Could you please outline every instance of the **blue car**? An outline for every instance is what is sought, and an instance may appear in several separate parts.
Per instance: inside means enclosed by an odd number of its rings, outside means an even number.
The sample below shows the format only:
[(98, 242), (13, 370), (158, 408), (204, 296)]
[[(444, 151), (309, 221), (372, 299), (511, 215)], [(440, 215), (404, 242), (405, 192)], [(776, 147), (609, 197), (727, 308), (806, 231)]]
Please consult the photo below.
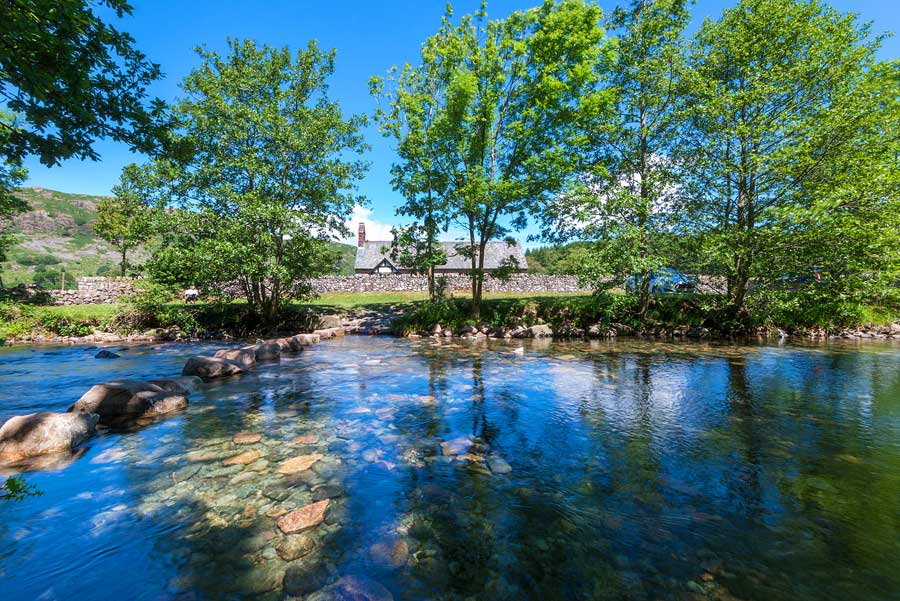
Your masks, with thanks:
[[(661, 268), (648, 273), (649, 283), (649, 290), (651, 294), (692, 294), (697, 292), (697, 280), (683, 274), (672, 268)], [(626, 293), (637, 293), (641, 287), (642, 279), (641, 274), (633, 274), (626, 279), (625, 286)]]

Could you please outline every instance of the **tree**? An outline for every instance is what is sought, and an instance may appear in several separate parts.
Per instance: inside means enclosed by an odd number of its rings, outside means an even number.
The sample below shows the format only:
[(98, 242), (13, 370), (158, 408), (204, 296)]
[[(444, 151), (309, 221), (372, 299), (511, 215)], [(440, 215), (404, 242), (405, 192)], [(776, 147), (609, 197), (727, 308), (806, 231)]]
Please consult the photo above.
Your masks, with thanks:
[(427, 40), (423, 46), (420, 66), (406, 66), (399, 75), (392, 74), (386, 82), (375, 80), (372, 91), (385, 99), (386, 108), (380, 115), (383, 130), (398, 141), (401, 159), (394, 169), (408, 172), (415, 193), (438, 199), (437, 214), (462, 226), (468, 237), (457, 248), (471, 262), (472, 318), (480, 319), (485, 249), (489, 241), (506, 237), (513, 230), (524, 226), (526, 210), (551, 198), (576, 168), (580, 143), (592, 117), (606, 109), (604, 99), (593, 92), (597, 77), (595, 65), (602, 48), (603, 30), (599, 27), (600, 9), (581, 0), (545, 1), (540, 7), (511, 14), (507, 19), (489, 21), (484, 9), (453, 24), (449, 10), (438, 33)]
[(164, 104), (158, 98), (148, 102), (147, 86), (161, 76), (160, 68), (135, 48), (133, 37), (100, 20), (91, 6), (108, 7), (120, 19), (133, 12), (126, 0), (9, 0), (0, 4), (0, 21), (3, 25), (3, 42), (0, 46), (0, 98), (7, 109), (16, 115), (16, 120), (0, 122), (3, 141), (0, 152), (11, 164), (19, 164), (27, 155), (36, 155), (48, 167), (68, 158), (99, 159), (92, 143), (100, 137), (127, 142), (133, 149), (146, 152), (155, 149), (164, 127)]
[(189, 74), (181, 85), (186, 95), (175, 108), (178, 141), (194, 150), (188, 160), (157, 163), (157, 181), (171, 187), (166, 240), (148, 266), (153, 277), (167, 284), (196, 285), (225, 298), (238, 292), (246, 298), (252, 311), (272, 325), (284, 300), (310, 295), (309, 278), (330, 271), (337, 260), (328, 243), (330, 233), (348, 235), (344, 224), (354, 205), (365, 201), (351, 193), (368, 165), (352, 156), (366, 150), (360, 131), (366, 120), (358, 116), (344, 117), (338, 104), (329, 99), (327, 81), (334, 71), (334, 51), (323, 51), (313, 42), (293, 56), (287, 48), (257, 47), (253, 41), (229, 40), (228, 56), (200, 49), (202, 65)]
[[(784, 270), (777, 262), (769, 260), (774, 238), (786, 233), (786, 224), (775, 215), (807, 197), (814, 182), (827, 180), (842, 155), (850, 151), (866, 123), (879, 118), (868, 103), (859, 104), (861, 89), (865, 86), (879, 41), (852, 15), (842, 15), (818, 0), (742, 0), (736, 7), (726, 10), (719, 21), (704, 21), (692, 44), (688, 87), (684, 100), (691, 138), (681, 152), (692, 175), (692, 191), (696, 201), (695, 224), (706, 233), (706, 251), (710, 261), (724, 266), (728, 298), (737, 315), (745, 314), (751, 279), (763, 283), (775, 281)], [(814, 269), (812, 263), (803, 266), (806, 273)]]
[(111, 244), (120, 253), (120, 274), (125, 277), (128, 264), (127, 256), (129, 251), (133, 250), (145, 242), (153, 234), (154, 218), (153, 209), (145, 200), (141, 193), (142, 181), (144, 177), (141, 172), (141, 168), (131, 163), (124, 168), (118, 185), (113, 188), (114, 197), (102, 199), (97, 208), (97, 219), (94, 225), (95, 232), (104, 240)]
[(621, 284), (630, 274), (640, 274), (639, 316), (643, 317), (648, 308), (650, 295), (650, 272), (665, 265), (669, 259), (666, 247), (655, 243), (663, 238), (658, 234), (673, 230), (680, 215), (681, 192), (673, 152), (679, 133), (677, 114), (680, 79), (684, 61), (684, 45), (681, 37), (689, 18), (685, 0), (633, 0), (625, 6), (616, 7), (607, 20), (608, 29), (617, 33), (614, 57), (602, 65), (603, 87), (614, 95), (613, 112), (608, 121), (595, 130), (589, 155), (590, 167), (583, 175), (579, 186), (562, 196), (559, 203), (550, 207), (557, 237), (596, 240), (593, 250), (578, 272), (598, 288)]
[[(848, 104), (852, 113), (849, 117), (842, 112), (830, 113), (827, 118), (833, 121), (850, 120), (858, 125), (850, 144), (820, 168), (819, 173), (800, 182), (797, 196), (770, 211), (770, 236), (758, 291), (783, 303), (792, 302), (807, 315), (825, 323), (864, 319), (853, 310), (864, 304), (896, 306), (898, 295), (897, 283), (900, 279), (900, 257), (897, 233), (900, 229), (900, 76), (900, 62), (878, 63), (868, 74), (867, 81), (855, 91), (853, 102)], [(804, 286), (792, 285), (787, 292), (779, 284), (779, 274), (806, 274)], [(870, 116), (858, 119), (859, 110)], [(840, 127), (841, 123), (832, 123), (830, 129)], [(813, 269), (817, 278), (808, 277)]]
[(447, 256), (437, 239), (437, 229), (434, 224), (432, 215), (425, 212), (426, 224), (422, 225), (416, 223), (403, 227), (392, 229), (393, 239), (389, 250), (391, 257), (403, 267), (426, 276), (429, 298), (430, 302), (436, 300), (439, 290), (436, 284), (435, 267), (447, 263)]

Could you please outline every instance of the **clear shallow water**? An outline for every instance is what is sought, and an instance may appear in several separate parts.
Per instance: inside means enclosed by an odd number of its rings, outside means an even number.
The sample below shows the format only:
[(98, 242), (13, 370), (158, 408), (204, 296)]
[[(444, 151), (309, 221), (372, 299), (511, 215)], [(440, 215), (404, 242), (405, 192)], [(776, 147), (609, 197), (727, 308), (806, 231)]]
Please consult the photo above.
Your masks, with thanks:
[[(396, 599), (564, 599), (879, 600), (900, 598), (900, 346), (744, 347), (636, 342), (530, 346), (522, 357), (511, 352), (513, 345), (352, 337), (328, 342), (236, 380), (213, 384), (194, 394), (187, 411), (133, 431), (102, 433), (66, 468), (25, 474), (44, 496), (0, 505), (0, 589), (3, 599), (271, 599), (304, 594), (352, 574), (371, 599), (384, 598), (385, 588)], [(86, 347), (0, 349), (0, 418), (38, 410), (63, 410), (97, 381), (177, 375), (194, 346), (132, 346), (119, 360), (97, 361)], [(307, 556), (286, 562), (276, 550), (284, 544), (274, 525), (278, 513), (330, 497), (326, 521), (315, 530)], [(284, 476), (277, 468), (288, 458), (314, 453), (323, 455), (307, 472)], [(255, 449), (261, 457), (248, 465), (222, 466), (223, 459)], [(231, 436), (240, 431), (259, 432), (264, 438), (255, 445), (234, 445)], [(313, 445), (293, 442), (300, 434), (319, 437)]]

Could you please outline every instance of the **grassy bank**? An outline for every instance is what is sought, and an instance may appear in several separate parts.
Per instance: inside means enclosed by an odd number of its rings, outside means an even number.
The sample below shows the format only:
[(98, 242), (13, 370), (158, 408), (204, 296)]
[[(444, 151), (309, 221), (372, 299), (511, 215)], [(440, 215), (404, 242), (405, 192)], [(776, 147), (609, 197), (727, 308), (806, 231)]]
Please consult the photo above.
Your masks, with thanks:
[(869, 326), (876, 327), (898, 322), (900, 311), (893, 307), (845, 304), (838, 307), (827, 307), (811, 303), (808, 308), (794, 303), (768, 305), (766, 310), (737, 317), (722, 305), (721, 298), (713, 295), (655, 296), (646, 315), (638, 316), (636, 298), (622, 294), (595, 296), (584, 293), (537, 294), (491, 293), (485, 295), (481, 317), (477, 322), (469, 317), (470, 299), (461, 291), (443, 302), (429, 303), (422, 292), (392, 292), (388, 293), (343, 293), (325, 294), (308, 302), (288, 304), (283, 310), (278, 324), (264, 328), (242, 301), (225, 304), (166, 302), (147, 305), (28, 306), (0, 304), (0, 339), (10, 340), (43, 337), (81, 337), (100, 331), (125, 335), (152, 330), (166, 330), (167, 335), (249, 336), (299, 331), (313, 327), (316, 315), (330, 313), (403, 312), (395, 327), (397, 333), (428, 332), (437, 324), (454, 330), (465, 325), (485, 325), (499, 329), (548, 323), (556, 332), (579, 332), (593, 328), (665, 333), (675, 329), (704, 329), (714, 336), (727, 336), (751, 333), (761, 328), (783, 329), (791, 333), (832, 332)]

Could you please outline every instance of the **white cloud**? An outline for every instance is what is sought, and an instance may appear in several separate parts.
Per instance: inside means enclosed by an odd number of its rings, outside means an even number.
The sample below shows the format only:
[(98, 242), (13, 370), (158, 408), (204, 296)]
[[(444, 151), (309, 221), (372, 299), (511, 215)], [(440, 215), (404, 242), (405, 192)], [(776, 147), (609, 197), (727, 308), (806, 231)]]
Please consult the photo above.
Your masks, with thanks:
[(355, 245), (357, 242), (357, 234), (360, 221), (365, 224), (366, 232), (366, 239), (372, 241), (387, 241), (392, 240), (393, 236), (390, 229), (398, 224), (387, 224), (376, 221), (372, 218), (373, 210), (367, 207), (356, 205), (353, 209), (350, 218), (345, 224), (351, 233), (351, 237), (342, 241), (342, 242)]

